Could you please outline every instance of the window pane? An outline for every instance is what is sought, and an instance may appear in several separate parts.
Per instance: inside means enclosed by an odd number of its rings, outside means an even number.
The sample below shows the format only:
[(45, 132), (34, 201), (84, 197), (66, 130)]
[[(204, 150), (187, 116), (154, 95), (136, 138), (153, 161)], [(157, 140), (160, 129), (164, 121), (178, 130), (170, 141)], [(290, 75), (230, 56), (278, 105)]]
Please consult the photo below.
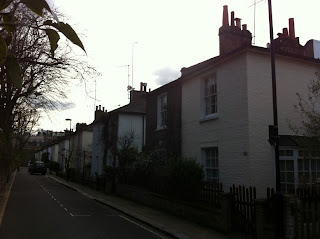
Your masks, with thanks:
[(282, 182), (286, 182), (286, 173), (282, 172), (280, 174), (280, 181)]
[(280, 171), (285, 171), (285, 160), (280, 160)]
[(303, 159), (299, 158), (298, 161), (298, 171), (303, 171)]
[(287, 175), (287, 182), (294, 183), (294, 172), (288, 172)]
[(287, 160), (286, 163), (286, 171), (294, 171), (294, 161), (292, 160)]
[(286, 183), (281, 183), (280, 186), (281, 193), (286, 193)]
[(312, 183), (316, 183), (317, 179), (317, 173), (316, 172), (312, 172), (311, 175), (311, 181)]
[(304, 171), (309, 171), (309, 160), (308, 159), (304, 159), (303, 161), (304, 165)]
[(214, 178), (219, 178), (219, 173), (218, 169), (214, 169), (213, 171), (212, 169), (212, 174)]
[(293, 156), (293, 150), (286, 150), (286, 156)]

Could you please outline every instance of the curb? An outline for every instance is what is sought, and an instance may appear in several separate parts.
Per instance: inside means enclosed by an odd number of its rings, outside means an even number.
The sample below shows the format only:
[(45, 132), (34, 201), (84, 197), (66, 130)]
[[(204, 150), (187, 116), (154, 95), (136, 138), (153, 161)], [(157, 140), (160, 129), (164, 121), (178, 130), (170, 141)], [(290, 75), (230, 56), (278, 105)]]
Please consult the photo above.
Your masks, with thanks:
[(6, 208), (7, 203), (10, 195), (13, 183), (14, 182), (17, 171), (15, 170), (13, 174), (10, 178), (9, 184), (6, 185), (4, 191), (2, 199), (0, 201), (0, 228), (2, 223), (3, 218)]
[(50, 176), (46, 176), (49, 178), (59, 183), (64, 185), (69, 188), (76, 191), (89, 198), (120, 212), (130, 217), (135, 219), (137, 221), (157, 230), (166, 235), (176, 239), (191, 239), (190, 237), (182, 233), (177, 232), (172, 229), (167, 228), (163, 225), (138, 214), (123, 208), (111, 202), (96, 197), (84, 192), (76, 187), (73, 186), (60, 180)]

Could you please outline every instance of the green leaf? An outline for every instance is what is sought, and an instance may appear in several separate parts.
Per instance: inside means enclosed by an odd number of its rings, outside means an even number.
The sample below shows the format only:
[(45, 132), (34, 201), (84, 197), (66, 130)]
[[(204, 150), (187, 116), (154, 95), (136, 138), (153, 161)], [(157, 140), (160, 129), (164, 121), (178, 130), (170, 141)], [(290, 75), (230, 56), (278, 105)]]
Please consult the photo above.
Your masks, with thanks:
[(0, 65), (1, 67), (4, 63), (6, 59), (7, 55), (7, 45), (5, 41), (1, 35), (0, 36)]
[(6, 9), (13, 1), (14, 0), (0, 0), (0, 11)]
[(45, 30), (50, 42), (51, 50), (52, 57), (54, 57), (54, 53), (58, 46), (58, 42), (60, 38), (59, 34), (54, 30), (50, 29), (47, 29)]
[(69, 24), (61, 22), (57, 23), (51, 23), (47, 21), (47, 25), (50, 25), (54, 27), (60, 31), (62, 33), (73, 43), (81, 48), (86, 52), (84, 47), (81, 41), (76, 33)]
[(15, 87), (20, 89), (22, 86), (22, 79), (20, 67), (19, 63), (15, 56), (11, 54), (8, 54), (5, 63), (7, 73), (12, 82)]
[(39, 16), (43, 16), (43, 9), (47, 9), (50, 13), (51, 11), (51, 10), (46, 0), (21, 0), (21, 3), (23, 3), (31, 10), (35, 13), (39, 15)]

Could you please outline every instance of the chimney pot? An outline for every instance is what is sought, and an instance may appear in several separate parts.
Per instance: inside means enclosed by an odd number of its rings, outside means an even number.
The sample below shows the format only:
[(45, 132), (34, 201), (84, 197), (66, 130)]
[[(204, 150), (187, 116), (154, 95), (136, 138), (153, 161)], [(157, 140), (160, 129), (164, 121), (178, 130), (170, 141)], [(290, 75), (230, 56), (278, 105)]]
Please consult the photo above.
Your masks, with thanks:
[(290, 18), (289, 21), (289, 37), (293, 39), (295, 39), (295, 33), (294, 22), (294, 18)]
[(99, 109), (101, 112), (101, 105), (99, 105)]
[(243, 24), (242, 27), (243, 30), (247, 30), (247, 24)]
[(235, 18), (236, 23), (236, 27), (237, 27), (241, 29), (241, 19), (239, 18)]
[(96, 106), (96, 112), (98, 110), (98, 106)]
[(229, 26), (228, 11), (228, 7), (229, 6), (225, 5), (223, 7), (223, 19), (222, 26)]
[(287, 37), (288, 37), (288, 28), (283, 28), (283, 35)]
[(105, 111), (105, 107), (103, 107), (102, 109), (103, 113)]
[(234, 11), (232, 11), (231, 14), (231, 26), (235, 26), (235, 22)]

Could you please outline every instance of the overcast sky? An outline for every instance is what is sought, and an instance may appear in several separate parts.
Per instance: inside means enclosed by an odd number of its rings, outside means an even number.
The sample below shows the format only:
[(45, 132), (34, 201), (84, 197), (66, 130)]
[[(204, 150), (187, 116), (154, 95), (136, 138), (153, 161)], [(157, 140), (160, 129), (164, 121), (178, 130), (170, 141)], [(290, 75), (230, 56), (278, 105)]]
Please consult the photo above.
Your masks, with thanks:
[[(53, 7), (58, 7), (61, 12), (68, 17), (68, 22), (81, 37), (87, 52), (86, 58), (102, 75), (95, 79), (88, 79), (87, 91), (82, 87), (72, 86), (73, 90), (69, 97), (74, 108), (58, 112), (54, 111), (50, 113), (51, 120), (44, 114), (38, 128), (57, 131), (62, 131), (69, 127), (69, 122), (64, 121), (67, 117), (72, 119), (72, 125), (73, 129), (76, 123), (91, 123), (94, 118), (94, 105), (101, 105), (109, 111), (128, 103), (128, 68), (129, 64), (129, 84), (132, 85), (132, 72), (133, 74), (133, 87), (139, 89), (141, 81), (148, 84), (147, 88), (152, 90), (179, 77), (181, 68), (190, 66), (219, 55), (219, 45), (218, 30), (222, 23), (222, 12), (224, 4), (229, 6), (229, 18), (231, 10), (235, 12), (235, 17), (242, 18), (242, 24), (246, 24), (254, 37), (255, 45), (265, 47), (269, 40), (268, 9), (268, 0), (256, 0), (255, 35), (254, 31), (254, 0), (143, 0), (93, 0), (89, 1), (69, 0), (48, 0)], [(291, 1), (289, 0), (273, 1), (274, 38), (284, 27), (288, 27), (288, 19), (292, 17), (295, 19), (295, 25), (296, 37), (300, 37), (300, 42), (303, 46), (310, 39), (320, 40), (319, 15), (320, 0)], [(95, 94), (96, 87), (96, 101), (94, 101)], [(133, 72), (132, 69), (132, 56), (133, 58)]]

